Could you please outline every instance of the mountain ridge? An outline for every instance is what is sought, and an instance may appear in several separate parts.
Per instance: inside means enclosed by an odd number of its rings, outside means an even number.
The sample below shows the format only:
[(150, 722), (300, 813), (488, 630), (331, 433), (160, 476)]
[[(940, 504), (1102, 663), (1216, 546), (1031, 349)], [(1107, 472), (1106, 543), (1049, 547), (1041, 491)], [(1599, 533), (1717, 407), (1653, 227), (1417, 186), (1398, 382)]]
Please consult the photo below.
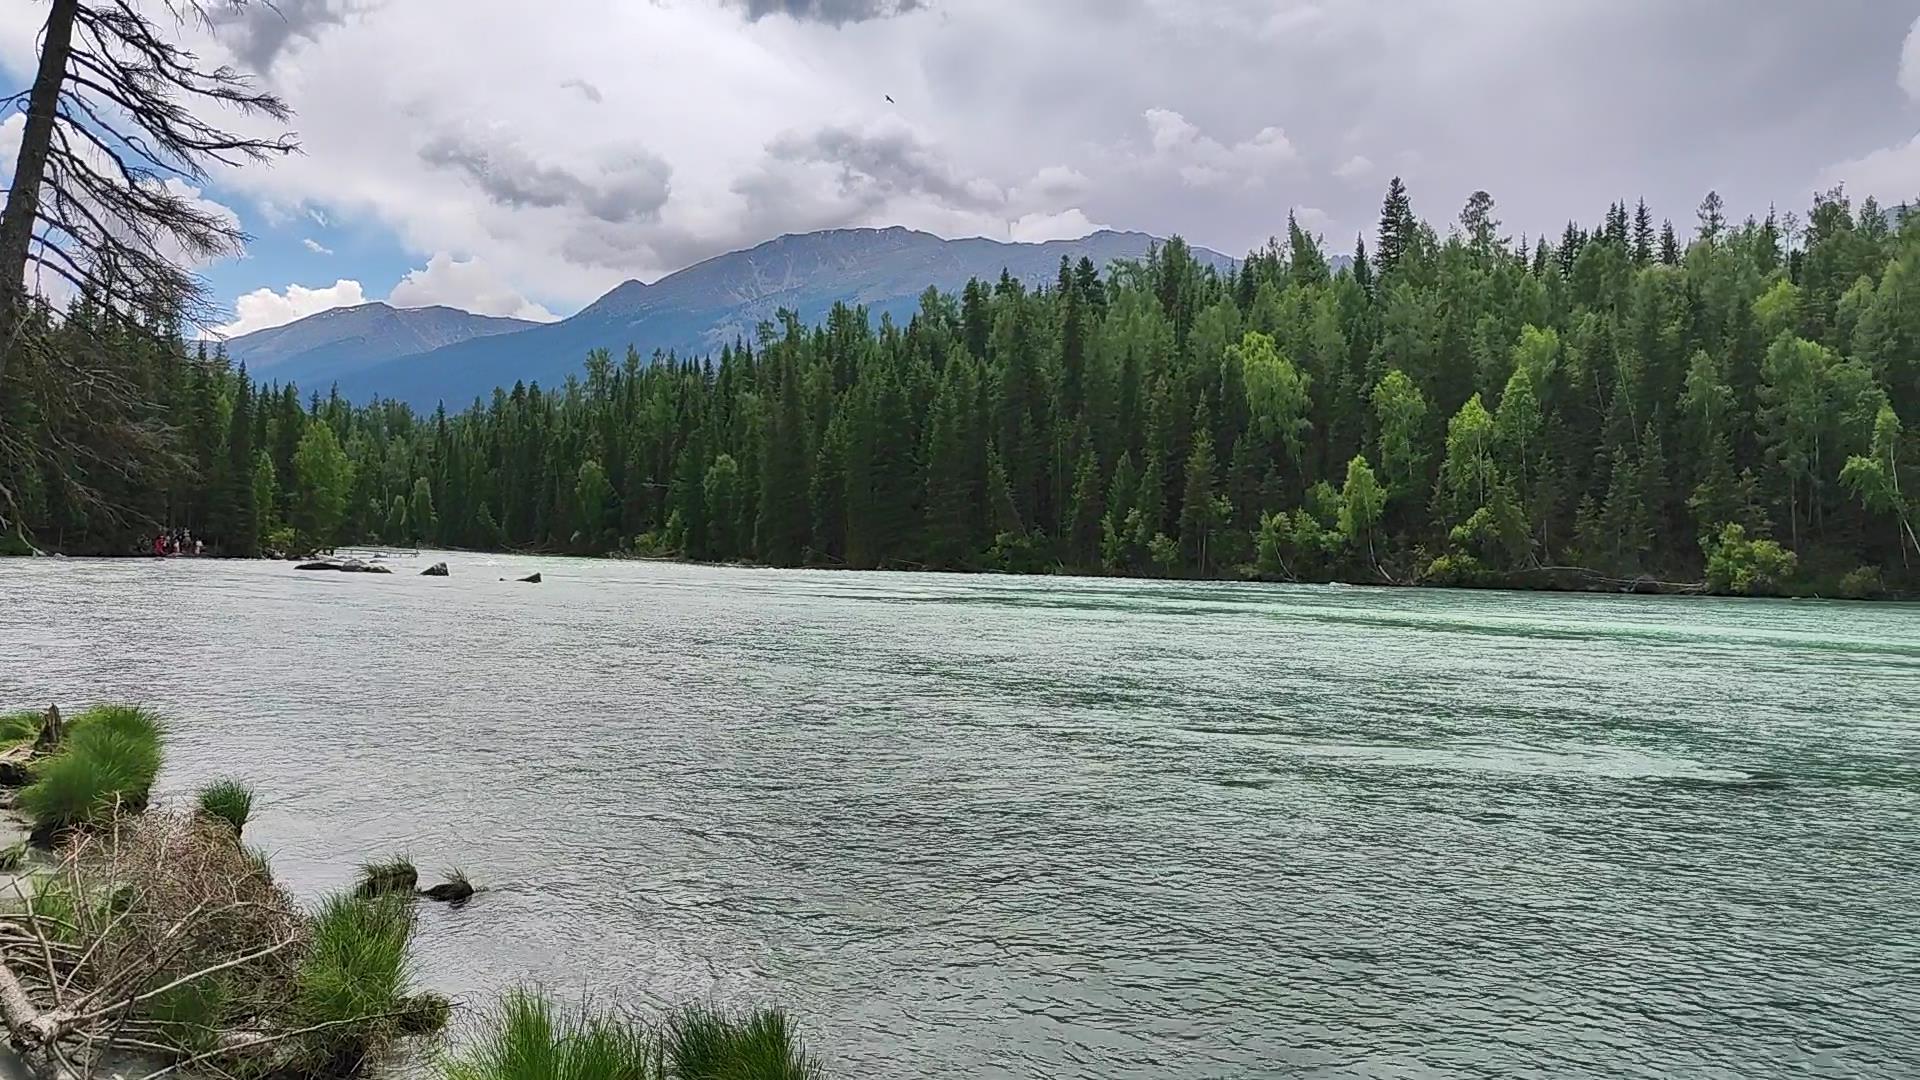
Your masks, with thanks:
[(337, 378), (386, 360), (423, 353), (476, 338), (516, 332), (540, 325), (523, 319), (480, 315), (444, 305), (399, 308), (381, 300), (330, 309), (289, 323), (230, 338), (224, 343), (229, 360), (246, 363), (254, 375), (279, 381), (312, 382), (316, 376)]
[[(649, 282), (626, 279), (565, 320), (473, 335), (426, 350), (352, 356), (350, 346), (334, 347), (315, 372), (304, 362), (279, 365), (265, 374), (317, 388), (316, 374), (330, 381), (349, 399), (396, 398), (424, 408), (439, 402), (461, 404), (520, 381), (557, 385), (596, 347), (623, 353), (630, 345), (642, 354), (713, 355), (735, 340), (751, 340), (758, 324), (783, 307), (796, 311), (804, 323), (819, 322), (837, 301), (866, 307), (869, 317), (907, 318), (928, 286), (955, 293), (970, 279), (997, 280), (1003, 271), (1031, 287), (1054, 280), (1062, 255), (1072, 261), (1088, 257), (1105, 272), (1115, 261), (1144, 258), (1161, 240), (1143, 232), (1102, 230), (1077, 239), (1036, 242), (1000, 241), (982, 237), (947, 239), (899, 225), (783, 234), (755, 246), (706, 259)], [(1193, 248), (1195, 258), (1224, 271), (1236, 261), (1209, 249)], [(247, 352), (268, 330), (233, 340), (229, 354)], [(333, 313), (327, 312), (287, 325), (292, 328)]]

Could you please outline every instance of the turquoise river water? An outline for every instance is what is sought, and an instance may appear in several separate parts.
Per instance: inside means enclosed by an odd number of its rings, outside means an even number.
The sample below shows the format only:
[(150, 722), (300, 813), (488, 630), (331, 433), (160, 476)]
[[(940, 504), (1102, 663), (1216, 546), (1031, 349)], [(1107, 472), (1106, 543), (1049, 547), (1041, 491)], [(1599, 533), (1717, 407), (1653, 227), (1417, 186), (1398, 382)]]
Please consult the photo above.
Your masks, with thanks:
[[(490, 888), (462, 911), (423, 910), (420, 979), (475, 1003), (517, 981), (642, 1008), (699, 999), (788, 1005), (838, 1078), (1248, 1078), (1920, 1077), (1920, 606), (716, 569), (657, 564), (449, 555), (451, 578), (420, 578), (411, 559), (392, 577), (298, 573), (285, 564), (131, 560), (0, 560), (0, 706), (137, 700), (172, 718), (166, 794), (227, 774), (254, 782), (265, 803), (250, 831), (302, 897), (345, 885), (357, 860), (405, 850), (430, 872), (456, 864)], [(500, 581), (538, 569), (541, 585)]]

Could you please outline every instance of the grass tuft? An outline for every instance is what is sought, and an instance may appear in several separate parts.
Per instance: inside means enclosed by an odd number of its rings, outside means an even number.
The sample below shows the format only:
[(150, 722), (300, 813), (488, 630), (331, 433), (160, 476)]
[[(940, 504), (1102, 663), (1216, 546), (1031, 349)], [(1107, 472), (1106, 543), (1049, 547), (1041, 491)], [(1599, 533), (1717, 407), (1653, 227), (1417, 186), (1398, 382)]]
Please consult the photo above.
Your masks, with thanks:
[(251, 789), (237, 780), (224, 779), (204, 785), (198, 793), (197, 800), (200, 812), (208, 818), (225, 822), (231, 827), (236, 836), (242, 832), (250, 817), (254, 796)]
[(62, 749), (34, 765), (35, 781), (20, 791), (15, 807), (31, 821), (36, 838), (46, 840), (63, 831), (100, 824), (117, 811), (137, 811), (145, 808), (162, 759), (159, 722), (150, 714), (138, 709), (111, 707), (90, 710), (74, 720)]
[(378, 862), (365, 863), (361, 865), (357, 894), (364, 899), (388, 895), (413, 893), (418, 884), (418, 870), (410, 858), (401, 854)]
[(312, 918), (310, 948), (296, 977), (295, 1010), (300, 1026), (339, 1024), (316, 1035), (312, 1052), (319, 1061), (338, 1062), (353, 1059), (403, 1029), (410, 972), (408, 945), (414, 922), (412, 905), (403, 898), (389, 896), (372, 899), (339, 895), (324, 902)]
[(29, 709), (12, 712), (0, 713), (0, 747), (9, 747), (37, 739), (46, 715), (43, 711)]
[(76, 715), (66, 723), (68, 741), (90, 729), (104, 729), (142, 740), (158, 743), (163, 733), (163, 726), (158, 716), (138, 706), (109, 705), (90, 708)]
[(536, 991), (516, 990), (507, 994), (488, 1020), (485, 1033), (464, 1056), (443, 1062), (442, 1074), (445, 1080), (658, 1080), (665, 1076), (656, 1042), (641, 1028), (584, 1011), (563, 1015), (550, 996)]
[(798, 1032), (784, 1012), (777, 1009), (755, 1010), (741, 1019), (707, 1006), (689, 1006), (669, 1018), (664, 1035), (666, 1058), (678, 1080), (815, 1080), (822, 1075), (817, 1060), (807, 1053)]

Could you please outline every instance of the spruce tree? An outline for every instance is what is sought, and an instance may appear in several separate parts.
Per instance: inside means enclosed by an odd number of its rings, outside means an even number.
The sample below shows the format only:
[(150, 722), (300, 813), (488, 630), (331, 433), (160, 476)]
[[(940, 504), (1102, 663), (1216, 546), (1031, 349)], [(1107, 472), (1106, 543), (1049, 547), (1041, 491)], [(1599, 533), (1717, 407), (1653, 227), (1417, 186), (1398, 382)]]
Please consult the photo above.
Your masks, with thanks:
[(1643, 197), (1637, 204), (1633, 221), (1632, 248), (1633, 263), (1637, 267), (1644, 267), (1650, 264), (1654, 256), (1654, 232), (1650, 211)]
[(1381, 278), (1391, 274), (1406, 251), (1414, 221), (1407, 189), (1400, 177), (1394, 176), (1390, 182), (1383, 204), (1380, 218), (1376, 260)]

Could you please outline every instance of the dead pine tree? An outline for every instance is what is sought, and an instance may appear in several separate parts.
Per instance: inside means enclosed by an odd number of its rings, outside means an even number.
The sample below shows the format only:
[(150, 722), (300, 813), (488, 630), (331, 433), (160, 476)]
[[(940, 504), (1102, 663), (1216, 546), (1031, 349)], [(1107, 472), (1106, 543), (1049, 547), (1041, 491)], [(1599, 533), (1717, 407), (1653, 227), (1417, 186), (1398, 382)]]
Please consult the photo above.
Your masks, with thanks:
[[(48, 411), (84, 417), (94, 437), (58, 447), (63, 458), (116, 469), (136, 468), (162, 439), (136, 422), (144, 393), (114, 357), (111, 334), (101, 333), (96, 348), (74, 343), (74, 334), (55, 335), (60, 320), (44, 299), (49, 286), (88, 300), (94, 313), (89, 330), (206, 324), (212, 312), (194, 263), (237, 252), (245, 238), (232, 218), (194, 197), (211, 167), (264, 161), (298, 149), (291, 135), (260, 137), (229, 131), (202, 117), (220, 110), (284, 123), (292, 113), (283, 101), (227, 66), (209, 66), (173, 38), (190, 26), (212, 27), (214, 16), (244, 8), (249, 0), (51, 0), (33, 84), (3, 101), (26, 112), (21, 146), (0, 220), (0, 462), (38, 463), (35, 456), (49, 450), (5, 424), (10, 396), (31, 395)], [(0, 526), (10, 519), (14, 499), (0, 469)]]

